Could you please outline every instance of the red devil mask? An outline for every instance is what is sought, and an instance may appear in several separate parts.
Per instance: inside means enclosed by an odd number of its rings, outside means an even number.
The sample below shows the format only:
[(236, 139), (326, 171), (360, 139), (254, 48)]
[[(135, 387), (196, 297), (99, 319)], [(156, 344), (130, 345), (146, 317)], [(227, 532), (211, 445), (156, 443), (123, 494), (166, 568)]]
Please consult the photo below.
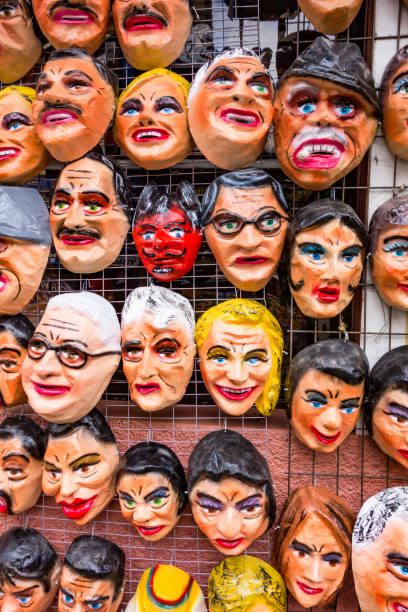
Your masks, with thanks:
[(160, 193), (157, 185), (153, 183), (149, 184), (143, 189), (133, 221), (133, 236), (141, 261), (150, 274), (159, 280), (171, 282), (187, 274), (193, 265), (201, 244), (202, 236), (199, 229), (197, 212), (199, 204), (192, 186), (186, 181), (182, 181), (178, 186), (176, 192)]

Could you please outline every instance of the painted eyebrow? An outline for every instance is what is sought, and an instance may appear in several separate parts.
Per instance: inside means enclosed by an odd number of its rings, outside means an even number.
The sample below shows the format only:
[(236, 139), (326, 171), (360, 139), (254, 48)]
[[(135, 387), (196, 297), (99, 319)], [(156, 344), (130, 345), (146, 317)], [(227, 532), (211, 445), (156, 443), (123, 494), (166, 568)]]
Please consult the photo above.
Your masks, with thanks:
[(58, 194), (71, 195), (71, 192), (65, 189), (61, 188), (57, 188), (54, 193), (54, 195)]
[(305, 544), (304, 544), (300, 542), (295, 539), (291, 544), (290, 547), (298, 551), (303, 552), (307, 554), (312, 554), (313, 550)]
[(231, 352), (231, 349), (225, 346), (221, 345), (214, 345), (210, 347), (207, 352), (207, 355), (212, 351), (215, 349), (220, 349), (225, 350), (229, 352)]
[(17, 353), (17, 355), (21, 355), (21, 351), (20, 351), (17, 349), (10, 347), (2, 347), (4, 348), (0, 348), (0, 353), (8, 351)]
[(404, 236), (394, 235), (396, 236), (387, 237), (389, 238), (384, 239), (384, 244), (386, 244), (393, 241), (398, 240), (408, 241), (408, 235)]
[(161, 339), (157, 342), (156, 346), (164, 342), (172, 342), (178, 345), (179, 348), (181, 345), (179, 341), (175, 338), (171, 337), (166, 337)]
[(292, 101), (294, 97), (298, 95), (300, 93), (311, 94), (317, 96), (320, 94), (320, 89), (314, 86), (307, 83), (303, 83), (301, 84), (300, 84), (291, 91), (288, 96), (288, 102)]
[[(86, 343), (79, 339), (66, 339), (62, 341), (61, 346), (65, 344), (72, 343), (79, 343), (86, 347), (89, 347)], [(35, 332), (33, 339), (37, 338), (37, 336), (41, 336), (43, 338), (48, 341), (48, 339), (45, 335), (40, 332)], [(64, 327), (53, 324), (49, 324), (43, 323), (43, 325), (50, 327), (54, 327), (64, 329), (70, 329), (65, 327)], [(76, 331), (71, 329), (70, 331)]]
[(310, 389), (305, 391), (306, 394), (313, 394), (316, 396), (321, 398), (322, 400), (327, 401), (327, 396), (323, 393), (317, 390), (313, 389)]
[(221, 504), (222, 506), (222, 502), (218, 499), (210, 495), (203, 492), (198, 491), (197, 493), (197, 497), (200, 499), (205, 499), (210, 500), (218, 504)]
[(140, 345), (142, 344), (140, 340), (136, 340), (134, 341), (129, 341), (125, 342), (122, 346), (122, 349), (131, 346)]
[(29, 463), (29, 458), (25, 455), (20, 453), (12, 452), (2, 458), (3, 462), (4, 461), (15, 457), (20, 458)]
[(351, 405), (353, 406), (359, 403), (360, 399), (360, 397), (353, 397), (355, 398), (351, 398), (341, 401), (341, 404), (339, 404), (343, 407), (347, 407), (345, 406)]
[(408, 75), (408, 71), (405, 71), (399, 74), (393, 79), (392, 83), (394, 83), (400, 79), (402, 77)]
[(215, 73), (220, 70), (224, 70), (231, 74), (231, 75), (235, 76), (235, 71), (223, 65), (221, 65), (213, 69), (209, 76), (207, 78), (205, 82), (208, 82)]
[(110, 596), (97, 596), (97, 597), (84, 601), (85, 604), (99, 603), (105, 601), (109, 600)]
[(39, 586), (38, 584), (34, 584), (34, 585), (27, 587), (23, 590), (19, 591), (17, 591), (13, 594), (18, 595), (22, 595), (27, 592), (32, 590), (35, 589), (39, 588)]
[(44, 461), (44, 465), (46, 469), (54, 471), (61, 471), (61, 469), (56, 466), (52, 463), (48, 461)]
[(119, 496), (124, 499), (130, 501), (134, 501), (134, 500), (132, 496), (128, 494), (123, 491), (119, 490)]
[(399, 553), (396, 553), (392, 552), (387, 555), (387, 559), (391, 561), (393, 560), (396, 561), (400, 561), (403, 563), (408, 565), (408, 557), (405, 556)]
[(100, 454), (98, 453), (90, 453), (82, 456), (70, 463), (69, 466), (74, 469), (83, 463), (87, 460), (100, 459)]
[(74, 69), (76, 70), (70, 70), (64, 73), (65, 77), (66, 76), (74, 74), (79, 74), (84, 76), (90, 80), (92, 83), (93, 81), (93, 79), (86, 73), (80, 70)]
[(73, 594), (67, 589), (61, 586), (59, 587), (61, 592), (62, 591), (65, 594), (74, 599), (75, 599)]
[(144, 497), (145, 502), (146, 501), (149, 501), (154, 497), (160, 492), (169, 493), (169, 488), (165, 486), (160, 486), (155, 489)]
[(250, 77), (251, 79), (263, 77), (267, 78), (268, 81), (271, 81), (271, 77), (265, 72), (257, 72), (259, 73), (255, 73)]
[(90, 190), (88, 191), (84, 191), (80, 193), (83, 195), (93, 195), (93, 194), (101, 196), (107, 203), (110, 203), (110, 201), (107, 195), (100, 191), (94, 190)]
[(262, 498), (262, 494), (258, 493), (260, 494), (253, 494), (244, 499), (239, 502), (236, 503), (236, 507), (239, 509), (241, 509), (243, 505), (247, 503), (248, 501), (252, 500), (256, 501)]
[(408, 418), (408, 407), (395, 402), (391, 402), (389, 403), (388, 403), (386, 408), (391, 412), (391, 414), (403, 416)]

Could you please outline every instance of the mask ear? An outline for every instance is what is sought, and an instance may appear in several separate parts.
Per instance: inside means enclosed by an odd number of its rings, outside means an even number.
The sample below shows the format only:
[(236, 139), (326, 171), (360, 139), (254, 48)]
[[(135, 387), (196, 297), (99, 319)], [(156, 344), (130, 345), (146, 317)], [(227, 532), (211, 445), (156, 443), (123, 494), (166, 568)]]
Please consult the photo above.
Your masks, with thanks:
[(117, 612), (119, 609), (124, 593), (125, 581), (126, 583), (126, 581), (124, 576), (123, 582), (116, 599), (115, 600), (110, 607), (111, 612)]

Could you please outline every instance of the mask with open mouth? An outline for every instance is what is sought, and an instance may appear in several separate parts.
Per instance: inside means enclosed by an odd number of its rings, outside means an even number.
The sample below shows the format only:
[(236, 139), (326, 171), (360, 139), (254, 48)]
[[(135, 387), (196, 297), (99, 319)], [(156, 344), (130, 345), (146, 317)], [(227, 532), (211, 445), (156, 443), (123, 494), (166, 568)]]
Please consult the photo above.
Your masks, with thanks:
[(273, 116), (273, 84), (269, 74), (262, 64), (260, 59), (251, 49), (237, 48), (220, 54), (200, 68), (193, 81), (188, 98), (188, 121), (193, 138), (201, 153), (214, 165), (229, 170), (237, 170), (251, 165), (263, 151)]
[(55, 49), (64, 49), (72, 47), (82, 48), (93, 54), (103, 42), (108, 26), (110, 10), (110, 0), (33, 0), (33, 8), (36, 19), (43, 33)]
[(357, 344), (336, 339), (330, 339), (309, 346), (297, 353), (291, 364), (287, 377), (285, 386), (286, 411), (296, 437), (309, 448), (324, 453), (332, 453), (350, 435), (358, 420), (361, 409), (368, 395), (369, 371), (368, 361), (363, 351)]
[(299, 7), (317, 31), (327, 34), (337, 34), (347, 29), (357, 15), (362, 4), (363, 0), (336, 0), (334, 3), (333, 0), (298, 0)]
[(274, 136), (278, 161), (281, 168), (289, 178), (304, 189), (319, 190), (325, 189), (346, 175), (358, 165), (373, 142), (378, 124), (378, 103), (373, 77), (356, 44), (329, 40), (319, 36), (293, 63), (279, 80), (274, 103)]
[(119, 97), (114, 127), (114, 136), (117, 143), (130, 159), (140, 166), (150, 170), (155, 170), (169, 167), (181, 161), (190, 154), (194, 146), (187, 123), (187, 96), (190, 86), (187, 80), (175, 73), (164, 69), (157, 68), (142, 74), (132, 81)]
[(226, 413), (236, 416), (244, 415), (255, 404), (261, 414), (269, 415), (275, 407), (280, 393), (280, 376), (283, 346), (282, 332), (279, 323), (267, 309), (258, 302), (245, 299), (234, 299), (221, 303), (207, 310), (198, 320), (195, 333), (201, 372), (208, 391), (218, 407)]
[(87, 156), (65, 166), (60, 175), (53, 194), (50, 211), (50, 223), (54, 244), (60, 261), (69, 271), (77, 273), (93, 273), (105, 269), (115, 261), (121, 250), (130, 226), (128, 212), (131, 200), (132, 188), (121, 168), (104, 156), (95, 152), (90, 152)]
[(72, 161), (80, 158), (97, 145), (108, 127), (114, 113), (117, 90), (117, 80), (115, 75), (103, 64), (86, 51), (76, 48), (52, 51), (37, 82), (35, 99), (33, 103), (33, 123), (40, 139), (53, 156), (60, 161)]
[(112, 14), (116, 32), (122, 52), (126, 59), (131, 65), (139, 70), (149, 70), (160, 67), (166, 67), (179, 57), (184, 47), (191, 29), (192, 17), (188, 0), (144, 0), (113, 0)]
[(408, 44), (400, 49), (391, 59), (387, 65), (384, 72), (380, 88), (380, 101), (383, 117), (383, 128), (387, 144), (392, 153), (404, 160), (408, 160)]
[(139, 256), (143, 264), (149, 273), (159, 280), (168, 282), (180, 278), (189, 272), (194, 263), (202, 241), (202, 237), (199, 226), (199, 202), (192, 186), (186, 181), (182, 181), (173, 192), (161, 192), (155, 183), (150, 183), (143, 189), (134, 215), (132, 233)]
[(312, 203), (300, 209), (295, 215), (288, 228), (286, 244), (287, 248), (288, 280), (291, 294), (301, 312), (308, 317), (327, 318), (336, 316), (348, 306), (359, 283), (362, 274), (368, 240), (367, 232), (362, 222), (350, 206), (338, 200), (324, 199)]

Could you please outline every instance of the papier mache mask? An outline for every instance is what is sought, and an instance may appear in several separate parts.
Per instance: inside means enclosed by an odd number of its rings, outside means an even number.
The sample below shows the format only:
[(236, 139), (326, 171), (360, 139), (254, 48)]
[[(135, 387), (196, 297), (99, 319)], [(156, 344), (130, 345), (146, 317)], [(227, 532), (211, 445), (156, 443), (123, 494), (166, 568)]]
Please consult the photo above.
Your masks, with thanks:
[(251, 50), (243, 48), (237, 48), (221, 53), (201, 67), (194, 78), (188, 97), (188, 118), (190, 129), (195, 143), (201, 152), (212, 164), (227, 170), (237, 170), (251, 165), (263, 151), (273, 117), (273, 86), (270, 74), (263, 66), (259, 57)]
[(18, 313), (31, 301), (39, 286), (50, 254), (51, 236), (48, 210), (44, 201), (37, 190), (32, 188), (2, 186), (0, 190), (0, 314), (6, 314), (13, 315)]
[(30, 404), (34, 411), (45, 419), (55, 423), (67, 423), (78, 419), (87, 414), (98, 402), (120, 362), (120, 327), (115, 310), (109, 302), (97, 294), (87, 292), (59, 294), (49, 300), (45, 312), (28, 345), (28, 353), (22, 366), (22, 383)]
[(198, 527), (206, 536), (216, 549), (226, 555), (239, 555), (274, 524), (276, 508), (272, 480), (266, 460), (250, 441), (234, 431), (222, 430), (211, 433), (202, 438), (193, 451), (189, 459), (187, 479), (190, 503), (194, 520)]
[(366, 500), (358, 514), (353, 532), (352, 551), (352, 564), (355, 587), (361, 612), (404, 612), (408, 607), (408, 583), (406, 578), (408, 553), (408, 487), (402, 486), (383, 490)]
[(184, 470), (176, 454), (167, 446), (152, 441), (143, 442), (129, 448), (121, 460), (118, 474), (117, 489), (122, 515), (138, 532), (141, 537), (150, 542), (155, 542), (160, 540), (172, 531), (176, 525), (187, 503), (187, 484)]
[(181, 181), (175, 191), (161, 192), (156, 183), (151, 183), (145, 186), (140, 196), (133, 220), (132, 234), (140, 258), (147, 271), (154, 277), (162, 281), (169, 282), (179, 279), (190, 271), (194, 263), (202, 241), (202, 237), (199, 225), (199, 201), (191, 184), (187, 181)]
[(81, 535), (73, 540), (65, 556), (60, 580), (58, 606), (58, 612), (68, 612), (72, 610), (98, 610), (102, 612), (117, 612), (122, 601), (125, 581), (125, 554), (121, 548), (114, 543), (101, 537), (93, 535)]
[(48, 152), (40, 140), (33, 126), (32, 117), (32, 104), (35, 97), (35, 90), (29, 87), (12, 85), (0, 91), (0, 183), (22, 184), (39, 174), (47, 165), (50, 157)]
[(36, 504), (42, 491), (42, 481), (43, 459), (45, 448), (44, 431), (31, 419), (23, 415), (8, 417), (0, 423), (0, 515), (8, 515), (19, 514), (28, 510)]
[(201, 207), (201, 219), (206, 240), (216, 259), (218, 265), (225, 276), (236, 287), (244, 291), (257, 291), (265, 287), (275, 273), (283, 251), (288, 220), (288, 206), (280, 184), (264, 171), (256, 169), (244, 169), (218, 176), (209, 186), (203, 197)]
[(365, 420), (368, 431), (383, 452), (408, 469), (408, 346), (404, 345), (396, 348), (386, 353), (376, 362), (371, 371), (369, 401), (365, 411)]
[(195, 335), (202, 376), (208, 391), (218, 407), (226, 413), (236, 416), (244, 415), (254, 403), (261, 414), (268, 415), (272, 412), (279, 398), (283, 340), (282, 331), (278, 322), (272, 314), (260, 303), (245, 299), (233, 299), (219, 304), (206, 311), (197, 322)]
[(370, 259), (371, 271), (375, 286), (380, 297), (388, 305), (400, 310), (408, 310), (408, 196), (393, 197), (377, 208), (371, 219), (369, 228), (370, 250)]
[(131, 65), (139, 70), (148, 70), (160, 67), (166, 67), (177, 59), (182, 52), (190, 32), (192, 23), (192, 17), (188, 0), (169, 0), (165, 2), (158, 0), (146, 0), (142, 3), (138, 0), (113, 0), (112, 11), (113, 20), (117, 36), (122, 52), (126, 59)]
[(288, 590), (298, 603), (305, 608), (321, 608), (335, 604), (336, 597), (343, 583), (351, 562), (351, 544), (355, 515), (343, 500), (327, 489), (312, 485), (305, 485), (292, 491), (282, 510), (275, 549), (276, 562), (275, 566), (282, 575)]
[(82, 48), (93, 54), (102, 44), (108, 27), (110, 11), (110, 0), (83, 0), (79, 3), (75, 0), (66, 0), (59, 2), (52, 0), (32, 0), (33, 8), (36, 19), (44, 35), (55, 49), (64, 49), (72, 47)]
[(144, 571), (140, 580), (135, 594), (128, 604), (125, 612), (160, 612), (164, 609), (168, 611), (174, 610), (174, 612), (207, 612), (204, 596), (197, 582), (188, 574), (184, 571), (172, 565), (156, 565)]
[(83, 158), (66, 165), (59, 176), (52, 198), (50, 212), (50, 223), (54, 244), (60, 261), (65, 268), (75, 273), (94, 273), (105, 269), (116, 260), (121, 250), (130, 227), (128, 216), (132, 193), (132, 188), (121, 168), (103, 155), (91, 151)]
[(106, 131), (113, 116), (116, 104), (117, 86), (117, 78), (104, 64), (82, 49), (74, 48), (52, 51), (37, 82), (35, 99), (33, 103), (33, 122), (39, 138), (55, 159), (66, 162), (78, 159), (96, 146)]
[(367, 358), (362, 349), (356, 343), (337, 339), (328, 339), (309, 346), (297, 353), (291, 363), (285, 384), (286, 394), (286, 412), (296, 437), (310, 449), (326, 453), (335, 451), (352, 431), (357, 423), (363, 405), (368, 394), (369, 376), (369, 366)]
[(194, 312), (188, 300), (180, 294), (158, 286), (152, 285), (135, 289), (127, 296), (122, 313), (122, 345), (123, 367), (129, 386), (131, 399), (144, 411), (151, 412), (175, 405), (182, 399), (193, 372), (196, 349), (194, 341)]
[(396, 54), (390, 60), (385, 69), (380, 87), (380, 102), (383, 118), (382, 119), (383, 128), (387, 144), (393, 154), (403, 159), (408, 160), (408, 129), (407, 125), (408, 113), (408, 45), (398, 50)]
[(18, 405), (28, 401), (22, 385), (21, 376), (21, 369), (23, 361), (27, 354), (28, 343), (34, 332), (34, 327), (27, 317), (21, 314), (11, 316), (0, 316), (0, 408), (6, 408)]
[(55, 550), (42, 534), (30, 527), (14, 527), (0, 535), (0, 611), (15, 612), (31, 609), (36, 612), (47, 612), (50, 608), (58, 589), (58, 585), (61, 572), (61, 567)]
[(45, 495), (53, 496), (65, 516), (81, 526), (93, 519), (108, 505), (115, 495), (116, 485), (116, 476), (119, 464), (119, 454), (114, 436), (104, 417), (97, 409), (93, 409), (89, 414), (74, 422), (62, 424), (49, 423), (47, 429), (48, 439), (44, 459), (44, 468), (42, 486)]
[(222, 561), (211, 571), (208, 582), (209, 612), (287, 612), (287, 601), (286, 588), (282, 577), (273, 567), (262, 560), (249, 555), (227, 558)]
[(291, 294), (301, 312), (308, 317), (319, 318), (328, 318), (336, 316), (348, 306), (361, 279), (368, 242), (368, 234), (362, 222), (350, 206), (338, 200), (324, 199), (312, 203), (297, 211), (287, 230), (287, 246), (288, 280)]
[(7, 84), (17, 81), (24, 77), (33, 67), (40, 57), (42, 52), (42, 45), (34, 31), (30, 0), (0, 0), (0, 81)]
[(319, 190), (325, 189), (342, 178), (358, 165), (371, 145), (377, 130), (379, 110), (373, 76), (356, 44), (347, 42), (332, 41), (319, 36), (294, 62), (279, 80), (274, 103), (274, 135), (277, 157), (280, 167), (291, 180), (304, 189)]
[(337, 34), (346, 30), (355, 18), (362, 4), (363, 0), (336, 0), (334, 3), (333, 0), (298, 0), (299, 7), (307, 18), (312, 24), (316, 30), (325, 34)]
[(158, 170), (172, 166), (186, 158), (191, 152), (194, 146), (188, 126), (187, 117), (187, 97), (190, 86), (189, 82), (178, 74), (162, 68), (156, 68), (135, 78), (120, 95), (117, 106), (114, 128), (114, 137), (118, 145), (130, 159), (143, 168), (150, 170)]

